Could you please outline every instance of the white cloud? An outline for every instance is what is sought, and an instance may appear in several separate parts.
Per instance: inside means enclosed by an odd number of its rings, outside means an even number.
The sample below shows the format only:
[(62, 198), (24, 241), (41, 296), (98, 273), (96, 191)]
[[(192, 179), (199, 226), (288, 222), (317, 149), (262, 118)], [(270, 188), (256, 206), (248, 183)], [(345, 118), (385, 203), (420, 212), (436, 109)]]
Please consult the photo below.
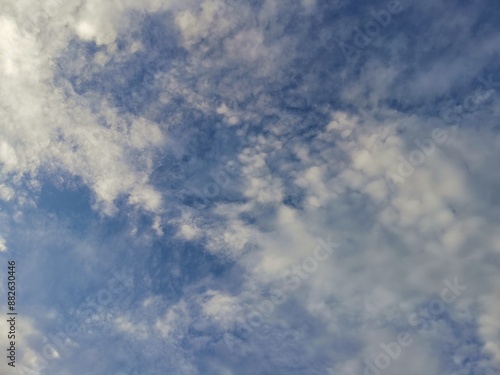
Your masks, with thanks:
[[(77, 97), (70, 87), (65, 87), (70, 96), (51, 84), (56, 66), (52, 63), (63, 51), (72, 36), (65, 24), (74, 25), (77, 33), (82, 39), (108, 45), (108, 54), (113, 53), (116, 36), (127, 11), (131, 9), (157, 10), (174, 8), (176, 3), (151, 1), (140, 5), (130, 1), (121, 5), (91, 1), (80, 4), (76, 1), (62, 3), (47, 1), (34, 8), (23, 2), (14, 7), (8, 7), (0, 19), (0, 29), (5, 36), (0, 43), (0, 72), (3, 84), (0, 90), (0, 98), (3, 104), (1, 125), (0, 162), (5, 173), (2, 178), (2, 199), (12, 199), (12, 191), (19, 191), (21, 182), (26, 179), (35, 187), (41, 169), (80, 177), (95, 192), (96, 207), (108, 214), (115, 213), (114, 200), (120, 196), (129, 194), (129, 203), (141, 206), (150, 211), (158, 211), (162, 203), (161, 194), (147, 184), (152, 167), (153, 154), (166, 143), (165, 129), (147, 120), (118, 112), (105, 101), (97, 103), (98, 113), (92, 107), (96, 105), (89, 98)], [(81, 61), (74, 60), (75, 69), (82, 71)], [(108, 124), (107, 129), (101, 125), (103, 118)]]
[[(167, 308), (151, 296), (138, 311), (162, 312), (146, 321), (127, 311), (113, 322), (117, 332), (129, 338), (156, 340), (154, 344), (176, 343), (193, 327), (202, 331), (213, 323), (227, 330), (245, 307), (252, 307), (263, 289), (269, 288), (286, 268), (299, 263), (315, 249), (315, 238), (333, 232), (342, 235), (342, 247), (290, 296), (290, 308), (281, 312), (284, 322), (268, 329), (274, 334), (294, 325), (320, 331), (325, 335), (309, 336), (307, 330), (287, 331), (292, 339), (279, 344), (309, 342), (304, 357), (339, 340), (353, 344), (355, 355), (376, 356), (381, 340), (392, 340), (396, 325), (409, 313), (438, 292), (443, 278), (453, 275), (463, 276), (471, 292), (449, 307), (449, 315), (460, 324), (478, 327), (476, 334), (493, 360), (481, 362), (486, 369), (500, 362), (498, 327), (498, 278), (494, 272), (500, 248), (496, 191), (500, 181), (495, 173), (500, 139), (494, 130), (498, 116), (499, 101), (490, 91), (475, 90), (471, 98), (488, 108), (467, 114), (473, 126), (447, 126), (442, 120), (429, 118), (425, 108), (415, 113), (385, 109), (385, 102), (396, 98), (405, 104), (435, 94), (441, 97), (462, 74), (461, 59), (445, 59), (428, 69), (428, 64), (404, 66), (404, 72), (416, 71), (409, 87), (405, 82), (402, 94), (392, 89), (403, 78), (391, 52), (383, 64), (374, 55), (359, 72), (339, 88), (338, 99), (358, 109), (355, 115), (316, 102), (308, 103), (326, 117), (307, 119), (296, 109), (284, 111), (268, 88), (280, 87), (279, 77), (290, 78), (287, 63), (299, 57), (291, 34), (282, 34), (285, 26), (276, 21), (284, 12), (278, 1), (263, 1), (251, 18), (249, 4), (238, 8), (215, 0), (195, 1), (98, 2), (94, 1), (45, 2), (33, 10), (29, 2), (2, 5), (0, 53), (1, 99), (0, 134), (0, 199), (15, 204), (15, 212), (34, 205), (30, 192), (40, 190), (42, 177), (58, 175), (63, 180), (78, 176), (92, 191), (96, 209), (110, 215), (116, 212), (115, 202), (122, 197), (130, 204), (154, 212), (153, 229), (162, 237), (164, 222), (177, 227), (177, 239), (198, 240), (212, 253), (235, 261), (241, 288), (232, 294), (214, 287), (209, 292), (190, 291), (192, 299)], [(244, 145), (232, 157), (240, 162), (241, 172), (205, 212), (179, 208), (181, 218), (163, 218), (167, 203), (177, 209), (174, 197), (168, 200), (149, 181), (159, 154), (166, 146), (184, 150), (168, 138), (168, 127), (116, 109), (105, 99), (75, 93), (69, 81), (53, 86), (57, 58), (64, 55), (72, 36), (104, 47), (91, 60), (99, 70), (112, 61), (148, 48), (135, 40), (118, 52), (116, 37), (130, 26), (130, 11), (171, 11), (189, 57), (181, 68), (155, 74), (154, 80), (162, 89), (153, 110), (174, 105), (179, 97), (202, 114), (219, 115)], [(438, 333), (427, 334), (386, 373), (407, 372), (425, 362), (427, 374), (441, 374), (442, 364), (429, 345), (439, 341)], [(386, 183), (387, 172), (396, 173), (417, 147), (415, 141), (430, 137), (436, 127), (446, 127), (448, 139), (393, 188)], [(359, 373), (360, 361), (340, 350), (329, 365), (331, 373)], [(480, 44), (468, 43), (464, 53), (488, 59), (498, 38), (491, 37)], [(407, 35), (400, 35), (372, 48), (415, 48)], [(71, 57), (71, 69), (82, 83), (88, 79), (87, 60)], [(460, 28), (458, 38), (464, 41), (469, 18), (455, 16), (450, 22)], [(275, 350), (271, 335), (250, 340), (264, 350)], [(216, 335), (191, 338), (193, 347), (206, 348)], [(224, 74), (216, 89), (223, 101), (213, 102), (214, 86), (207, 77), (217, 76)], [(184, 352), (179, 350), (185, 373), (197, 373)], [(452, 329), (443, 322), (435, 329), (452, 342)], [(266, 132), (251, 132), (245, 123), (264, 123)], [(171, 122), (189, 128), (182, 114), (172, 113)], [(301, 121), (314, 123), (317, 127), (304, 135)], [(311, 11), (317, 2), (302, 0), (298, 6)], [(435, 45), (417, 46), (419, 57)], [(430, 12), (429, 1), (414, 5)], [(259, 86), (257, 79), (271, 80), (273, 84)], [(0, 236), (0, 253), (8, 248)], [(438, 44), (446, 40), (444, 33), (437, 35)], [(303, 95), (315, 89), (304, 84)], [(38, 20), (34, 28), (26, 17)], [(186, 73), (195, 84), (182, 79)], [(321, 91), (330, 82), (320, 82)], [(290, 358), (274, 360), (290, 363)]]
[(233, 296), (214, 291), (207, 291), (202, 298), (203, 303), (202, 306), (203, 312), (220, 325), (224, 329), (229, 329), (241, 312), (241, 308), (239, 305), (240, 301)]
[(180, 229), (180, 235), (185, 238), (185, 239), (190, 240), (198, 236), (198, 231), (195, 227), (185, 224), (183, 224)]
[(135, 322), (131, 321), (130, 317), (123, 315), (118, 317), (114, 320), (114, 324), (117, 330), (118, 331), (134, 337), (140, 340), (146, 340), (151, 334), (150, 330), (148, 326), (145, 322)]
[(2, 237), (0, 237), (0, 253), (2, 252), (6, 252), (7, 250), (6, 240)]
[[(417, 147), (415, 141), (430, 137), (438, 123), (420, 118), (399, 116), (386, 122), (363, 118), (377, 125), (373, 130), (355, 125), (342, 113), (331, 117), (341, 119), (329, 124), (308, 149), (314, 148), (314, 142), (331, 142), (343, 152), (344, 164), (340, 163), (333, 168), (331, 162), (311, 152), (304, 153), (299, 147), (301, 163), (295, 162), (293, 171), (294, 183), (305, 191), (306, 210), (300, 211), (284, 206), (279, 189), (274, 189), (272, 199), (263, 201), (259, 192), (270, 182), (285, 179), (284, 175), (267, 167), (270, 157), (260, 148), (263, 143), (256, 141), (242, 152), (239, 159), (250, 166), (243, 168), (243, 191), (249, 200), (246, 204), (227, 204), (219, 206), (216, 212), (228, 220), (222, 231), (211, 231), (208, 235), (218, 242), (217, 248), (241, 249), (242, 245), (234, 242), (231, 227), (237, 224), (240, 231), (253, 231), (252, 227), (235, 219), (243, 212), (255, 212), (263, 202), (275, 208), (275, 215), (267, 219), (266, 233), (257, 233), (251, 237), (258, 247), (253, 251), (236, 256), (248, 275), (256, 275), (260, 287), (272, 283), (283, 270), (300, 261), (314, 250), (314, 237), (333, 231), (340, 233), (345, 240), (336, 256), (319, 268), (302, 286), (308, 293), (297, 291), (291, 298), (298, 299), (310, 314), (319, 318), (334, 335), (347, 334), (337, 318), (354, 314), (364, 327), (363, 333), (352, 331), (350, 335), (360, 338), (373, 333), (373, 338), (365, 341), (365, 349), (379, 348), (380, 340), (394, 336), (391, 325), (382, 326), (383, 322), (398, 321), (400, 315), (412, 312), (418, 305), (440, 291), (442, 279), (457, 274), (489, 302), (482, 305), (488, 312), (481, 318), (478, 332), (485, 340), (484, 351), (493, 354), (493, 360), (497, 362), (498, 346), (494, 316), (498, 315), (497, 296), (487, 294), (488, 276), (473, 278), (475, 273), (465, 272), (468, 266), (460, 261), (460, 256), (473, 252), (476, 258), (495, 254), (489, 244), (498, 241), (490, 225), (476, 209), (481, 203), (481, 196), (473, 189), (471, 176), (454, 155), (459, 151), (462, 159), (473, 160), (479, 165), (481, 159), (472, 146), (485, 136), (472, 131), (448, 129), (448, 141), (436, 145), (434, 152), (392, 191), (385, 178), (387, 171), (397, 171), (402, 157), (408, 159), (410, 152)], [(404, 355), (389, 371), (394, 374), (413, 363), (415, 356), (428, 363), (429, 372), (438, 374), (440, 366), (432, 351), (425, 350), (425, 340), (438, 340), (437, 337), (422, 337), (422, 343), (411, 348), (411, 354)], [(468, 294), (448, 310), (462, 323), (457, 312), (467, 311), (477, 296)], [(238, 297), (240, 304), (254, 300), (256, 283), (252, 280)], [(400, 130), (418, 124), (420, 129), (413, 135), (406, 134)], [(475, 178), (488, 178), (488, 170), (476, 171)], [(279, 166), (285, 171), (289, 162), (284, 155)], [(495, 144), (497, 136), (489, 132), (488, 143)], [(220, 309), (229, 306), (230, 299), (222, 299)], [(378, 145), (373, 137), (382, 134), (382, 143)], [(324, 304), (331, 300), (340, 301), (338, 305)]]

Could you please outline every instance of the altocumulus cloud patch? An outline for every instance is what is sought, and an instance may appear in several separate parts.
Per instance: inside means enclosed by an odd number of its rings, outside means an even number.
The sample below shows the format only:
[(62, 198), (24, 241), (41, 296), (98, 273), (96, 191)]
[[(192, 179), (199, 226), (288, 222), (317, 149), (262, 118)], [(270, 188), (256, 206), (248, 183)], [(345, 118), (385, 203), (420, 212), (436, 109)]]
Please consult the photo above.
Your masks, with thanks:
[(116, 3), (51, 0), (2, 5), (0, 52), (0, 286), (1, 296), (0, 344), (6, 354), (0, 361), (1, 374), (342, 374), (497, 374), (500, 366), (499, 303), (498, 172), (499, 34), (497, 3), (487, 0), (467, 4), (460, 1), (297, 1), (153, 0)]

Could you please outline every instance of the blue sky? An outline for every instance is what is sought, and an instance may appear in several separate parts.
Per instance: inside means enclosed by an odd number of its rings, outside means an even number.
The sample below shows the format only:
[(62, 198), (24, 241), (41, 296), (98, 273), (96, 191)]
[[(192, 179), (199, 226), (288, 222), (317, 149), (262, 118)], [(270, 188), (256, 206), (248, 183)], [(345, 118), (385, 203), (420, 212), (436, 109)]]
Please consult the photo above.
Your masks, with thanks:
[[(348, 1), (128, 0), (121, 2), (43, 0), (0, 5), (0, 78), (0, 283), (1, 296), (6, 296), (8, 260), (17, 261), (18, 314), (16, 368), (8, 367), (6, 357), (0, 361), (1, 374), (76, 375), (154, 375), (158, 374), (365, 375), (494, 375), (500, 371), (500, 255), (498, 178), (500, 99), (500, 7), (494, 0)], [(8, 348), (6, 318), (0, 321), (0, 344)], [(6, 297), (2, 297), (0, 313), (6, 317)]]

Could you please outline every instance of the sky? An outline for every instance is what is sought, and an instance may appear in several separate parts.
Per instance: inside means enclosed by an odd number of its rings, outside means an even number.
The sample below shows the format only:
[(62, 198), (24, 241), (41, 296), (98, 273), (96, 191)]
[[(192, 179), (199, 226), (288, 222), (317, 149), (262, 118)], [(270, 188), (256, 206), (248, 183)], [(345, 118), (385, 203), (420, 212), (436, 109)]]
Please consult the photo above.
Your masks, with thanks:
[[(500, 373), (500, 175), (497, 164), (500, 157), (500, 5), (495, 0), (281, 0), (66, 0), (0, 0), (0, 339), (2, 375), (399, 375), (492, 375)], [(16, 288), (15, 363), (5, 355), (11, 346), (8, 302), (8, 261), (15, 261)]]

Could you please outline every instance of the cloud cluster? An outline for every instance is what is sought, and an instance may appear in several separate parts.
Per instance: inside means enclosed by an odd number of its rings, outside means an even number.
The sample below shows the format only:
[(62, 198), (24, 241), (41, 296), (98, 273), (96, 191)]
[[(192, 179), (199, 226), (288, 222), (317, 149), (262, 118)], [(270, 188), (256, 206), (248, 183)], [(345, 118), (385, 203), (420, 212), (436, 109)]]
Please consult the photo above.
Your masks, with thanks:
[[(2, 6), (0, 53), (0, 185), (1, 215), (0, 260), (12, 255), (25, 270), (27, 331), (19, 364), (43, 374), (163, 374), (167, 369), (180, 374), (363, 374), (366, 359), (378, 359), (385, 374), (496, 374), (500, 365), (500, 339), (498, 335), (500, 242), (498, 220), (499, 97), (495, 79), (499, 34), (493, 1), (481, 0), (475, 6), (428, 0), (406, 4), (402, 13), (386, 2), (306, 1), (126, 1), (122, 2), (72, 1), (61, 3), (50, 0), (35, 6), (28, 1)], [(425, 329), (411, 345), (401, 334), (408, 326), (408, 315), (420, 317), (441, 298), (443, 279), (465, 281), (468, 289), (438, 316), (423, 322)], [(87, 306), (94, 296), (105, 302), (110, 269), (131, 269), (130, 303), (112, 312)], [(275, 305), (252, 335), (237, 325), (271, 297), (290, 268), (302, 281), (286, 300)], [(47, 337), (77, 317), (82, 329), (78, 340), (42, 367), (34, 354), (47, 346)], [(375, 16), (384, 24), (385, 8), (392, 16), (389, 24), (347, 65), (339, 40), (348, 40), (361, 24), (369, 32)], [(343, 245), (317, 267), (316, 239), (330, 233)], [(380, 343), (392, 342), (404, 347), (389, 367), (384, 365)], [(86, 197), (83, 209), (63, 194), (74, 190)], [(46, 192), (58, 190), (59, 206)], [(228, 337), (237, 350), (228, 352)], [(42, 303), (53, 294), (50, 308)]]

